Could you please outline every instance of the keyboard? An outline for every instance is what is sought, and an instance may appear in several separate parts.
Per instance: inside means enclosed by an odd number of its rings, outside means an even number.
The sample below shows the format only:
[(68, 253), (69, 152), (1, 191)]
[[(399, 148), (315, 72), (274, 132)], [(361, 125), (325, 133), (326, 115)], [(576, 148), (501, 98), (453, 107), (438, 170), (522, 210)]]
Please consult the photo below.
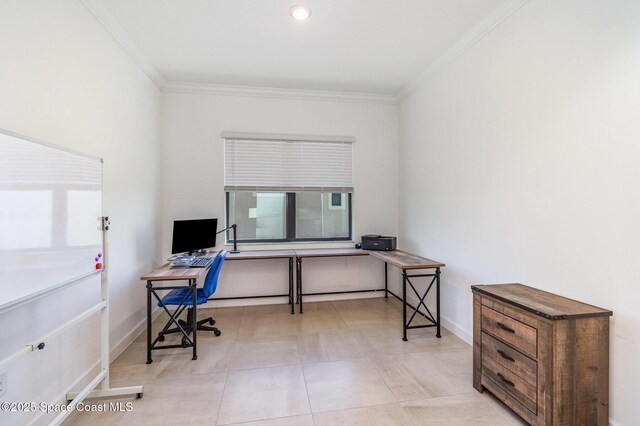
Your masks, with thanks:
[(188, 267), (205, 268), (211, 265), (213, 261), (214, 257), (208, 256), (177, 255), (174, 255), (168, 259), (171, 267)]
[(213, 262), (214, 258), (210, 257), (203, 256), (201, 257), (197, 257), (190, 262), (189, 267), (194, 268), (203, 268), (207, 267)]

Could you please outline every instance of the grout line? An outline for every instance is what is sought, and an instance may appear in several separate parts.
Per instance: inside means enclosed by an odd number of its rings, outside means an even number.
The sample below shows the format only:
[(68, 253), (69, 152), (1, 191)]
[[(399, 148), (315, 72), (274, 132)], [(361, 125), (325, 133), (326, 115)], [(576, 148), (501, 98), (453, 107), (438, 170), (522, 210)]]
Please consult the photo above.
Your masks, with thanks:
[(222, 393), (218, 407), (218, 411), (217, 409), (215, 424), (218, 425), (218, 421), (220, 417), (220, 412), (221, 410), (224, 397), (226, 391), (229, 378), (229, 369), (227, 369), (225, 377), (225, 381)]
[(313, 410), (311, 402), (307, 384), (307, 379), (305, 375), (304, 366), (301, 362), (300, 366), (303, 378), (303, 380), (305, 387), (305, 391), (306, 393), (309, 406), (309, 413), (310, 413), (312, 417), (312, 421), (315, 426), (315, 420), (313, 416)]

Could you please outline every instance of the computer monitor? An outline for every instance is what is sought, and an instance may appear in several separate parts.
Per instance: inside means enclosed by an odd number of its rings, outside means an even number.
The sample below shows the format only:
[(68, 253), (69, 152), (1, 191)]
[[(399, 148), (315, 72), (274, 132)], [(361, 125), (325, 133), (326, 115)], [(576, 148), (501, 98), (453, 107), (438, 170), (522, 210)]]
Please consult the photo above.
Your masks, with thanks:
[(192, 252), (216, 246), (217, 217), (211, 219), (179, 220), (174, 221), (173, 229), (172, 254), (187, 252)]

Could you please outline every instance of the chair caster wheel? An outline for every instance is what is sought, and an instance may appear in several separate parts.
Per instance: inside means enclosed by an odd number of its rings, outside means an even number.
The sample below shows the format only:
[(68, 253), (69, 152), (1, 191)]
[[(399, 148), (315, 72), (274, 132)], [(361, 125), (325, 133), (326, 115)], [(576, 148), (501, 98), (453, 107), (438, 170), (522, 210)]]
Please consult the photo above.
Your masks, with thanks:
[(189, 341), (185, 339), (187, 338), (183, 338), (181, 343), (183, 348), (186, 348), (190, 346), (189, 342), (187, 342)]
[(158, 337), (158, 341), (161, 342), (165, 341), (165, 336), (163, 335), (159, 335)]
[(214, 334), (215, 336), (219, 336), (221, 335), (221, 331), (219, 330), (214, 330)]
[(216, 321), (212, 319), (211, 320), (210, 318), (209, 323), (212, 327), (214, 325)]
[(136, 395), (137, 399), (141, 399), (143, 395), (143, 393), (137, 393)]

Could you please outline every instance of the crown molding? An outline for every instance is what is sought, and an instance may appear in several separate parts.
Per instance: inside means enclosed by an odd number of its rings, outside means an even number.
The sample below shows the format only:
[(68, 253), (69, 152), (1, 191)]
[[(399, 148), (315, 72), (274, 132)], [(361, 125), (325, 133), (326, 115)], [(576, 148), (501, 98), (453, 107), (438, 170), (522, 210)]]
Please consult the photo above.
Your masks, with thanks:
[(162, 89), (166, 82), (162, 75), (145, 56), (137, 45), (133, 41), (128, 34), (117, 21), (113, 15), (100, 0), (80, 0), (85, 7), (100, 23), (107, 31), (120, 45), (126, 52), (159, 89)]
[(364, 103), (397, 105), (397, 101), (396, 96), (392, 95), (373, 94), (350, 92), (341, 92), (276, 88), (245, 86), (241, 86), (168, 82), (163, 87), (163, 91), (169, 93), (207, 94), (212, 95), (256, 97), (288, 99), (345, 102)]
[(422, 73), (403, 88), (397, 95), (397, 102), (399, 104), (424, 85), (440, 71), (498, 26), (519, 9), (526, 4), (529, 0), (508, 0), (495, 9), (483, 20), (441, 56), (432, 64), (425, 69)]

